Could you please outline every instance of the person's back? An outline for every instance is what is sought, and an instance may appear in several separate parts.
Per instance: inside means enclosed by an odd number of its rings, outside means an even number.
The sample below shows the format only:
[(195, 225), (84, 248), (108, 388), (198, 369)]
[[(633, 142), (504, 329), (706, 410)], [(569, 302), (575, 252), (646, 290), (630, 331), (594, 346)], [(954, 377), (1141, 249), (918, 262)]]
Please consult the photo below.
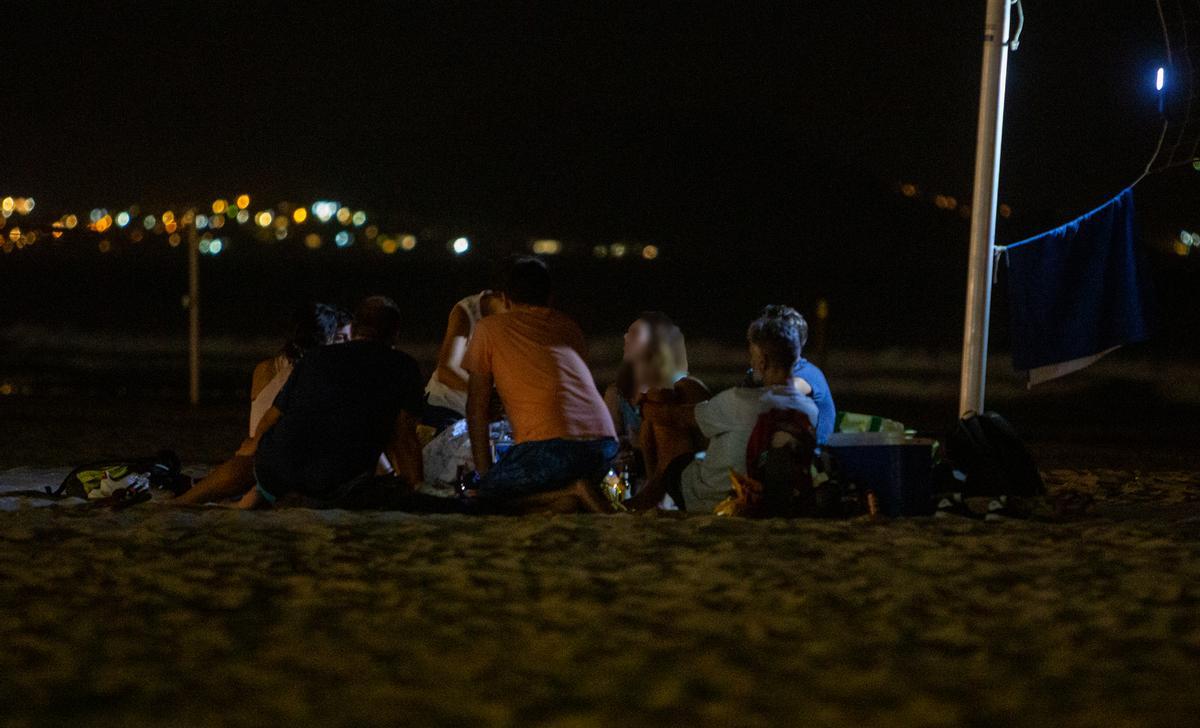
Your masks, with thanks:
[(515, 310), (486, 318), (477, 325), (468, 360), (468, 368), (485, 367), (490, 371), (513, 428), (516, 443), (541, 440), (615, 437), (610, 419), (585, 361), (586, 347), (583, 335), (577, 324), (564, 313), (548, 307), (521, 307)]
[[(550, 307), (551, 281), (545, 264), (536, 258), (519, 258), (510, 265), (502, 292), (510, 311), (483, 319), (476, 327), (463, 362), (470, 375), (467, 419), (480, 497), (497, 501), (518, 499), (541, 494), (592, 509), (605, 508), (595, 487), (618, 450), (614, 425), (585, 361), (585, 343), (581, 330), (570, 318)], [(494, 386), (510, 419), (516, 443), (493, 466), (489, 446), (489, 404)]]
[(807, 359), (800, 358), (793, 369), (793, 376), (804, 381), (810, 389), (809, 395), (817, 406), (818, 412), (818, 419), (816, 423), (816, 440), (818, 445), (825, 445), (834, 430), (836, 422), (836, 406), (827, 380), (821, 369)]
[(278, 423), (263, 435), (257, 451), (256, 472), (260, 485), (275, 496), (291, 491), (317, 497), (362, 475), (373, 472), (381, 453), (386, 448), (399, 412), (419, 413), (422, 401), (422, 381), (418, 365), (413, 358), (378, 341), (363, 340), (316, 349), (299, 362), (274, 404), (284, 414)]
[(791, 384), (764, 387), (737, 387), (720, 393), (707, 402), (695, 406), (695, 420), (701, 431), (709, 440), (704, 459), (698, 461), (682, 475), (681, 488), (689, 510), (709, 511), (724, 498), (730, 487), (730, 469), (745, 474), (747, 445), (760, 415), (773, 409), (794, 410), (805, 414), (813, 424), (819, 419), (816, 404)]

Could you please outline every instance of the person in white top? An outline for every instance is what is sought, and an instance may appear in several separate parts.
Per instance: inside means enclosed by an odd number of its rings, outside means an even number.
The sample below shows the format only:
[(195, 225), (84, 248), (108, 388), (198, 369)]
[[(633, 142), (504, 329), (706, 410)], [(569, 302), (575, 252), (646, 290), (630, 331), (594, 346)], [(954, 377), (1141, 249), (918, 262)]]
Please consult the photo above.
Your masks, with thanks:
[(457, 302), (451, 311), (439, 353), (437, 366), (425, 389), (425, 406), (421, 423), (440, 431), (465, 417), (469, 375), (462, 365), (463, 359), (476, 325), (485, 316), (506, 311), (507, 306), (502, 295), (489, 290), (485, 290)]
[(666, 406), (651, 402), (642, 404), (645, 423), (657, 422), (676, 427), (696, 426), (709, 442), (704, 453), (680, 456), (671, 462), (660, 477), (651, 481), (630, 503), (633, 509), (656, 507), (667, 493), (679, 508), (694, 512), (711, 512), (727, 495), (731, 488), (730, 469), (745, 474), (747, 445), (760, 415), (774, 409), (790, 409), (803, 413), (815, 427), (818, 417), (817, 406), (810, 397), (797, 388), (792, 372), (800, 351), (800, 342), (795, 328), (779, 317), (764, 316), (751, 323), (747, 336), (752, 369), (758, 386), (730, 388), (707, 401), (691, 406)]

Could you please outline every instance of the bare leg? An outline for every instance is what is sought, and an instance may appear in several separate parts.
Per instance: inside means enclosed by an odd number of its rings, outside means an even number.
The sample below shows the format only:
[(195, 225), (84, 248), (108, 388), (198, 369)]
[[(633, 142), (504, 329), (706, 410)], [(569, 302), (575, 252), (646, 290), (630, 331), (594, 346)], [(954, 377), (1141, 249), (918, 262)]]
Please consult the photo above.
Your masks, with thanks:
[(241, 496), (254, 487), (255, 483), (253, 466), (254, 460), (253, 456), (234, 455), (231, 459), (220, 465), (186, 492), (171, 501), (181, 505), (192, 505), (222, 501)]

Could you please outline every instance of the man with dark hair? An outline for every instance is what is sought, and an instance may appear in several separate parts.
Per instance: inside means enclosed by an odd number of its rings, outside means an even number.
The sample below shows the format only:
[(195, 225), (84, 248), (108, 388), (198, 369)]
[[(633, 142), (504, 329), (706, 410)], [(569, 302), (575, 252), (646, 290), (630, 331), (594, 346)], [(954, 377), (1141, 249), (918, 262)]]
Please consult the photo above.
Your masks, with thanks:
[(697, 426), (709, 443), (703, 454), (681, 456), (668, 465), (661, 477), (652, 480), (631, 502), (635, 509), (655, 507), (665, 494), (670, 494), (678, 507), (692, 511), (709, 512), (725, 498), (731, 486), (730, 470), (745, 473), (747, 445), (760, 415), (775, 409), (799, 411), (814, 425), (819, 417), (816, 406), (810, 398), (798, 389), (792, 373), (801, 348), (798, 327), (778, 316), (762, 316), (748, 326), (747, 339), (755, 386), (730, 389), (692, 407), (662, 406), (649, 401), (642, 406), (646, 422), (662, 422), (675, 426)]
[[(395, 349), (402, 319), (397, 305), (385, 296), (371, 296), (356, 309), (349, 343), (316, 349), (302, 358), (261, 422), (248, 453), (253, 455), (256, 487), (241, 500), (241, 507), (255, 507), (289, 495), (314, 506), (356, 508), (407, 507), (421, 479), (421, 450), (414, 431), (421, 411), (423, 379), (415, 359)], [(386, 454), (399, 477), (384, 481), (374, 476), (381, 454)], [(204, 494), (208, 501), (237, 496), (240, 492)]]
[[(816, 425), (816, 437), (818, 445), (826, 444), (835, 427), (836, 421), (836, 408), (828, 382), (822, 370), (801, 355), (798, 358), (792, 374), (797, 380), (796, 385), (799, 390), (810, 395), (818, 409), (819, 416)], [(802, 315), (793, 308), (782, 304), (771, 304), (763, 309), (761, 317), (778, 318), (796, 329), (801, 351), (808, 340), (808, 324)]]
[[(552, 290), (549, 270), (540, 259), (524, 257), (513, 260), (505, 273), (502, 294), (509, 310), (480, 320), (472, 337), (462, 366), (469, 372), (467, 418), (475, 466), (479, 475), (478, 491), (483, 500), (497, 502), (531, 499), (552, 508), (603, 510), (606, 503), (596, 487), (618, 449), (613, 423), (586, 364), (586, 346), (582, 332), (572, 319), (549, 306)], [(489, 437), (489, 407), (493, 386), (498, 392), (513, 429), (516, 444), (493, 465)]]

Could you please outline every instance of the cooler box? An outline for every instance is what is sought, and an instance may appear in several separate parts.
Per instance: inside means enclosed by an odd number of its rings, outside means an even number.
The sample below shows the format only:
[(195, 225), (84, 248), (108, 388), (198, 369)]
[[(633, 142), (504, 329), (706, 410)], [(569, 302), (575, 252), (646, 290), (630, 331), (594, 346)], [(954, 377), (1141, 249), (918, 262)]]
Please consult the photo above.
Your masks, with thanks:
[(932, 498), (933, 439), (907, 438), (901, 433), (868, 432), (864, 433), (834, 433), (827, 444), (837, 462), (842, 477), (857, 484), (862, 491), (871, 490), (875, 492), (880, 513), (890, 517), (931, 515), (935, 508)]

